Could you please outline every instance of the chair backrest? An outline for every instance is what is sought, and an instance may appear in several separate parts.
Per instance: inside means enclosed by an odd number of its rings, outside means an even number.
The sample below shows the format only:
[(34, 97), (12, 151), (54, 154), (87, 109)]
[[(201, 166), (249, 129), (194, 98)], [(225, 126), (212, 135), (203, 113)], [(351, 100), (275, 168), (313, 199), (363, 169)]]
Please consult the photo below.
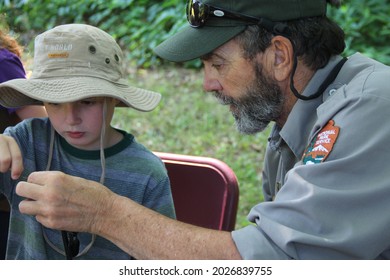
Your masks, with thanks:
[(235, 227), (239, 193), (237, 178), (231, 168), (225, 163), (215, 158), (167, 153), (155, 152), (164, 162), (167, 169), (171, 184), (173, 198), (176, 211), (177, 220), (203, 227), (220, 230), (232, 231)]

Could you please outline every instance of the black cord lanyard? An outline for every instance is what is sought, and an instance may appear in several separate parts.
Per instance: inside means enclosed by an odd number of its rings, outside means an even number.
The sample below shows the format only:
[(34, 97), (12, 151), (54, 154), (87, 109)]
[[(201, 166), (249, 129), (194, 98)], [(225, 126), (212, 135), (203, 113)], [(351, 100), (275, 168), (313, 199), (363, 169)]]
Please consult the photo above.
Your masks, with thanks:
[(292, 72), (290, 78), (290, 88), (293, 93), (298, 99), (305, 100), (309, 100), (314, 99), (320, 96), (329, 85), (334, 81), (342, 67), (347, 60), (347, 58), (343, 58), (332, 70), (328, 76), (323, 82), (318, 89), (316, 93), (308, 96), (305, 96), (299, 93), (295, 88), (293, 79), (297, 68), (298, 61), (295, 49), (295, 45), (291, 35), (292, 33), (290, 28), (286, 24), (282, 23), (274, 23), (267, 21), (263, 22), (258, 23), (267, 29), (267, 30), (271, 32), (275, 35), (280, 35), (285, 37), (289, 39), (292, 45), (293, 49), (293, 54), (294, 58)]
[(293, 71), (290, 78), (290, 88), (295, 96), (299, 99), (305, 100), (309, 100), (314, 99), (320, 96), (329, 85), (330, 84), (334, 81), (342, 67), (347, 60), (347, 58), (344, 58), (335, 66), (327, 77), (320, 86), (317, 91), (317, 92), (311, 95), (307, 96), (298, 93), (298, 92), (294, 86), (293, 79), (297, 66), (297, 57), (294, 53), (294, 62)]
[(80, 242), (77, 236), (77, 232), (73, 232), (61, 231), (66, 257), (67, 260), (71, 260), (78, 255), (79, 251)]

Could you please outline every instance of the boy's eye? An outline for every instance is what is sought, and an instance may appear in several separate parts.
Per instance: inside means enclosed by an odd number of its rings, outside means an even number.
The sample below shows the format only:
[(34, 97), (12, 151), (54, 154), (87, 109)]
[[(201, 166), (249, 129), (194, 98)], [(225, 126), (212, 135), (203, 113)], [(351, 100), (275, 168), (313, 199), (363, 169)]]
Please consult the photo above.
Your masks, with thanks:
[(89, 99), (85, 100), (81, 100), (80, 103), (84, 105), (92, 105), (96, 103), (97, 101), (94, 99)]
[(94, 103), (91, 101), (81, 101), (82, 104), (87, 105)]

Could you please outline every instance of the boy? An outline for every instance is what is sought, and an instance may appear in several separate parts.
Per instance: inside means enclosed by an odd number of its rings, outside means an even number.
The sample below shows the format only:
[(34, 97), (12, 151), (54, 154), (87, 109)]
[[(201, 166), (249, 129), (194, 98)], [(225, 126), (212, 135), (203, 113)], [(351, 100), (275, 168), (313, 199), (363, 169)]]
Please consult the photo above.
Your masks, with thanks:
[[(175, 217), (174, 207), (167, 174), (163, 164), (160, 159), (136, 141), (132, 135), (109, 126), (116, 106), (128, 106), (140, 111), (149, 111), (154, 109), (160, 101), (159, 94), (127, 85), (123, 67), (123, 55), (121, 49), (110, 35), (95, 27), (82, 24), (69, 24), (56, 27), (37, 36), (35, 41), (34, 70), (31, 79), (17, 79), (0, 84), (1, 105), (14, 108), (27, 105), (44, 104), (49, 118), (36, 118), (25, 121), (12, 128), (8, 128), (0, 138), (0, 173), (0, 187), (0, 191), (5, 193), (11, 204), (10, 230), (7, 247), (7, 259), (101, 259), (127, 259), (131, 257), (107, 240), (87, 233), (77, 233), (61, 232), (45, 228), (33, 218), (21, 214), (18, 209), (18, 205), (22, 199), (15, 194), (15, 187), (19, 181), (25, 181), (30, 173), (37, 170), (57, 170), (69, 174), (103, 182), (115, 192), (128, 197), (166, 216)], [(23, 166), (16, 160), (20, 155), (23, 159)]]

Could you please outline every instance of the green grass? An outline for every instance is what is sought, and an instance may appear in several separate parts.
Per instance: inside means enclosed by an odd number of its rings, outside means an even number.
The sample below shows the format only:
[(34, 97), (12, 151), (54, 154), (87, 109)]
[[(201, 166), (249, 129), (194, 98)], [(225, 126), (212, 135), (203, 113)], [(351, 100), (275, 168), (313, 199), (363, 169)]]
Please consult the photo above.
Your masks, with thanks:
[(163, 96), (162, 102), (154, 111), (146, 113), (124, 108), (116, 109), (112, 125), (128, 131), (135, 135), (136, 139), (152, 151), (167, 152), (212, 157), (222, 160), (230, 166), (236, 174), (239, 182), (240, 194), (236, 228), (240, 228), (248, 224), (246, 217), (252, 206), (263, 200), (261, 190), (261, 173), (266, 142), (268, 131), (255, 135), (242, 135), (237, 132), (234, 124), (234, 120), (227, 107), (219, 105), (212, 95), (202, 91), (202, 73), (197, 70), (192, 70), (173, 67), (156, 70), (135, 70), (130, 73), (130, 81), (133, 85), (160, 92)]

